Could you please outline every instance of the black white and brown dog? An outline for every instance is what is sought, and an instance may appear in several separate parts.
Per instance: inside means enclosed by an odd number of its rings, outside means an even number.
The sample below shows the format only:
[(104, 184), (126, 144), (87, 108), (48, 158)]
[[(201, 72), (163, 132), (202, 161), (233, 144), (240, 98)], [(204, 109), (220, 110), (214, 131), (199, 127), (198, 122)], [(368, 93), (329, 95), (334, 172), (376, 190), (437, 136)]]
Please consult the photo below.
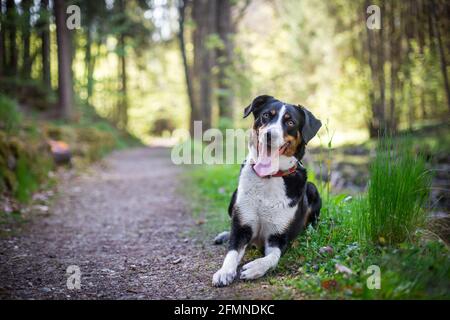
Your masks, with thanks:
[(255, 245), (263, 250), (264, 256), (244, 265), (240, 274), (240, 279), (247, 280), (259, 278), (277, 265), (281, 255), (308, 224), (316, 224), (321, 208), (321, 199), (315, 185), (307, 181), (307, 173), (300, 161), (304, 156), (306, 144), (316, 135), (322, 124), (307, 108), (282, 102), (270, 96), (265, 95), (256, 97), (244, 112), (244, 119), (253, 113), (254, 123), (249, 142), (249, 153), (241, 168), (238, 186), (232, 196), (228, 211), (231, 218), (231, 232), (224, 232), (215, 237), (215, 243), (219, 244), (229, 240), (229, 248), (222, 266), (213, 276), (212, 282), (214, 286), (227, 286), (235, 279), (238, 266), (248, 245)]

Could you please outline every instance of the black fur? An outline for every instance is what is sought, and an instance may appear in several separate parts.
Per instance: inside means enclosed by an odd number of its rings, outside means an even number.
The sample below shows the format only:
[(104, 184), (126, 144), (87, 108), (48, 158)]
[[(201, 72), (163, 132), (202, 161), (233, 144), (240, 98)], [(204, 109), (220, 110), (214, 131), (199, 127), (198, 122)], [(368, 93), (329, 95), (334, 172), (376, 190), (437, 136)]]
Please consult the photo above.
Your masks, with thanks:
[(229, 250), (238, 250), (242, 248), (249, 243), (252, 238), (252, 230), (250, 226), (243, 225), (240, 221), (239, 210), (235, 209), (233, 213), (232, 220), (231, 232), (230, 237)]
[(296, 206), (302, 198), (304, 194), (304, 189), (307, 178), (306, 170), (302, 166), (298, 166), (296, 170), (293, 174), (286, 176), (282, 177), (286, 188), (286, 193), (287, 197), (291, 200), (289, 206), (292, 207)]
[[(300, 164), (292, 174), (281, 177), (269, 177), (261, 179), (283, 179), (286, 195), (289, 200), (289, 208), (297, 207), (294, 217), (283, 233), (271, 234), (263, 241), (267, 241), (270, 248), (278, 247), (283, 254), (290, 244), (309, 224), (316, 225), (318, 220), (322, 203), (317, 188), (311, 182), (307, 182), (307, 170)], [(288, 113), (287, 120), (282, 123), (284, 133), (292, 137), (297, 137), (298, 145), (294, 155), (299, 162), (304, 156), (306, 144), (314, 137), (321, 125), (320, 121), (315, 118), (305, 107), (286, 104), (270, 96), (264, 95), (256, 98), (244, 111), (244, 119), (252, 112), (255, 118), (254, 127), (255, 131), (273, 121), (277, 121), (280, 109), (284, 106)], [(246, 212), (241, 212), (236, 204), (239, 185), (231, 197), (228, 212), (232, 220), (230, 237), (229, 250), (241, 250), (253, 240), (253, 232), (251, 225), (244, 225), (239, 217)], [(214, 280), (216, 285), (227, 285), (220, 281)], [(215, 243), (222, 243), (223, 236)], [(244, 160), (241, 170), (246, 165)], [(265, 244), (261, 247), (265, 250)]]

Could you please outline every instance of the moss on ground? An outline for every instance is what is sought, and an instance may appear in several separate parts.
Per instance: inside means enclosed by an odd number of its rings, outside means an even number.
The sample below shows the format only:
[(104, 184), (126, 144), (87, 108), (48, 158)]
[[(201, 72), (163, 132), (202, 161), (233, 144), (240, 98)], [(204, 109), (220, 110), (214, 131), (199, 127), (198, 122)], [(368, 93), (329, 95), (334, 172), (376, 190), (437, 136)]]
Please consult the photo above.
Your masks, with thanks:
[[(72, 155), (71, 166), (78, 168), (82, 168), (100, 159), (110, 151), (128, 146), (139, 145), (140, 141), (125, 132), (121, 132), (104, 119), (93, 115), (92, 111), (88, 112), (76, 122), (69, 123), (58, 121), (31, 119), (20, 112), (15, 101), (0, 94), (0, 222), (12, 214), (17, 214), (21, 204), (28, 204), (34, 192), (50, 186), (54, 183), (51, 172), (56, 169), (48, 142), (50, 139), (62, 141), (68, 144)], [(84, 106), (80, 110), (88, 110), (90, 107)]]

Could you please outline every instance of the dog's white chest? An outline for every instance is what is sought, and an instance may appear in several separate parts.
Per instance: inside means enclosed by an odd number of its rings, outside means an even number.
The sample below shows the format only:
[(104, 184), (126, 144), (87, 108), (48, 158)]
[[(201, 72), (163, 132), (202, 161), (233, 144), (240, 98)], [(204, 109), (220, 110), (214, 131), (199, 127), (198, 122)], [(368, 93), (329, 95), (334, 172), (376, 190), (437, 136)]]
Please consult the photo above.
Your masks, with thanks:
[(267, 237), (273, 234), (281, 234), (286, 230), (294, 217), (297, 206), (289, 207), (290, 200), (286, 195), (285, 185), (282, 178), (267, 178), (261, 179), (255, 174), (251, 166), (247, 164), (242, 168), (236, 201), (242, 223), (246, 224), (251, 226), (257, 238), (262, 238), (267, 239)]

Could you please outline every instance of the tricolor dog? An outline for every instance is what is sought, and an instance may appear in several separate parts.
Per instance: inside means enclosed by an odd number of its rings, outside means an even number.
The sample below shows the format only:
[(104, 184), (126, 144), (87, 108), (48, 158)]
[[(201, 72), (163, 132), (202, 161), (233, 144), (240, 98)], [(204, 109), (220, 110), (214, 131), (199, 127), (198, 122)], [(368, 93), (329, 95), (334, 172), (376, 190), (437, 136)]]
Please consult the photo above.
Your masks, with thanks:
[(229, 240), (229, 248), (222, 266), (213, 276), (212, 282), (214, 286), (227, 286), (235, 279), (238, 266), (248, 245), (255, 245), (263, 250), (264, 256), (244, 265), (240, 273), (240, 279), (248, 280), (262, 277), (267, 271), (276, 266), (281, 256), (291, 243), (307, 225), (316, 223), (321, 209), (321, 199), (315, 185), (307, 181), (306, 171), (300, 161), (304, 155), (306, 145), (316, 135), (322, 124), (307, 108), (282, 102), (270, 96), (265, 95), (256, 97), (244, 112), (244, 118), (253, 113), (254, 123), (249, 143), (249, 154), (241, 168), (238, 186), (232, 196), (228, 211), (231, 218), (231, 232), (224, 232), (215, 237), (215, 243), (219, 244)]

